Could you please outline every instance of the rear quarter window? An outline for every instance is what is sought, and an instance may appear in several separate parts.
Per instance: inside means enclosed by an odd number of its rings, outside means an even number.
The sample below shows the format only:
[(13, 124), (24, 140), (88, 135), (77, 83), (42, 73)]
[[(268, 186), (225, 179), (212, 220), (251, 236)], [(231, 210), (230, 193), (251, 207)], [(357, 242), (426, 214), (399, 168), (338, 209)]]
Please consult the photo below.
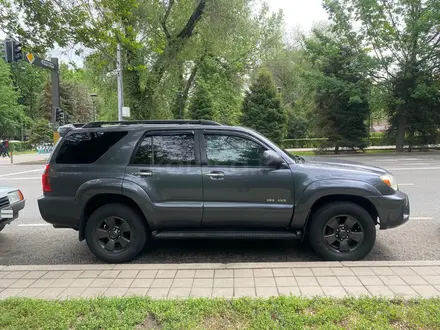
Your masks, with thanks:
[(59, 164), (90, 164), (95, 162), (109, 150), (113, 146), (125, 136), (126, 136), (127, 132), (121, 131), (115, 132), (80, 132), (71, 134), (65, 137), (63, 142), (56, 156), (55, 162)]

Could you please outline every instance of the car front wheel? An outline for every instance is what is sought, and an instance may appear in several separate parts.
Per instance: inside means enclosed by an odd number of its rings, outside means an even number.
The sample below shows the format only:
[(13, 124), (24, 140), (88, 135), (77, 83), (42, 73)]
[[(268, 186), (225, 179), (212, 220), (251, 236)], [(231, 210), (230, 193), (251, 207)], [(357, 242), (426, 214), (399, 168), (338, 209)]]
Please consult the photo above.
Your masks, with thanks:
[(109, 204), (101, 207), (94, 211), (89, 218), (86, 225), (86, 241), (91, 251), (100, 259), (109, 263), (123, 263), (133, 260), (142, 250), (145, 244), (147, 237), (147, 232), (144, 219), (133, 209), (123, 204)]
[(310, 243), (317, 254), (329, 261), (349, 261), (362, 259), (369, 254), (375, 244), (376, 236), (376, 231), (375, 224), (371, 216), (365, 209), (358, 205), (350, 202), (336, 202), (323, 206), (313, 213), (309, 229), (309, 237)]

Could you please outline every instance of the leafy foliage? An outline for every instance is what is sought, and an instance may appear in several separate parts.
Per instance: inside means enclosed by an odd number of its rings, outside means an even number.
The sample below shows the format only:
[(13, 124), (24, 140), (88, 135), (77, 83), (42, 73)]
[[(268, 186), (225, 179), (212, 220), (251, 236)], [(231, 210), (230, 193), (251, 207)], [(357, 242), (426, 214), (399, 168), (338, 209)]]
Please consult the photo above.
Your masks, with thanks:
[(203, 83), (199, 82), (196, 87), (196, 91), (189, 108), (189, 118), (197, 120), (201, 119), (212, 120), (214, 116), (212, 103), (211, 96), (207, 90)]
[(35, 144), (43, 143), (52, 142), (53, 139), (52, 134), (53, 134), (52, 129), (49, 124), (49, 121), (42, 119), (35, 121), (33, 125), (32, 124), (32, 129), (29, 141), (30, 143)]

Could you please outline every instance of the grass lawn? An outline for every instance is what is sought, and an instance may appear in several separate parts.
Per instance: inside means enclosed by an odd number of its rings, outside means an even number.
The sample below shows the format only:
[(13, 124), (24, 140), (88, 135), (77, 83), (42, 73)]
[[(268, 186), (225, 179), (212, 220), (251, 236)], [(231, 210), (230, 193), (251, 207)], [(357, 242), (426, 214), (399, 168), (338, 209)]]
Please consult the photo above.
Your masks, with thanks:
[(30, 154), (34, 154), (38, 153), (34, 150), (26, 150), (24, 151), (15, 151), (14, 150), (13, 155), (18, 155)]
[(17, 298), (0, 301), (0, 329), (152, 329), (329, 329), (440, 329), (440, 299), (402, 301), (404, 300), (386, 300), (374, 298), (346, 299), (341, 300), (325, 298), (310, 299), (295, 297), (283, 297), (268, 299), (241, 299), (231, 300), (209, 299), (167, 300), (154, 300), (132, 297), (134, 298), (104, 298), (88, 300), (49, 301)]

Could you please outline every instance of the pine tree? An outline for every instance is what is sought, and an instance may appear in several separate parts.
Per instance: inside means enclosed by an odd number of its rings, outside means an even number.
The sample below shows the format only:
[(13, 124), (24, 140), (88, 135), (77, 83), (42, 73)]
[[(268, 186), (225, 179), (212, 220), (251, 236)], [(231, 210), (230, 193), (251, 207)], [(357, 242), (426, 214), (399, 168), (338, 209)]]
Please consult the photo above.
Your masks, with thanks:
[(199, 81), (197, 84), (194, 96), (191, 102), (189, 109), (189, 115), (191, 119), (198, 120), (204, 119), (207, 120), (213, 120), (214, 117), (213, 106), (210, 94), (203, 83)]
[(287, 122), (287, 115), (282, 105), (270, 72), (266, 71), (262, 71), (257, 78), (257, 79), (250, 87), (250, 91), (246, 93), (243, 108), (243, 114), (242, 121), (243, 125), (254, 129), (267, 137), (276, 143), (280, 144), (285, 134)]

